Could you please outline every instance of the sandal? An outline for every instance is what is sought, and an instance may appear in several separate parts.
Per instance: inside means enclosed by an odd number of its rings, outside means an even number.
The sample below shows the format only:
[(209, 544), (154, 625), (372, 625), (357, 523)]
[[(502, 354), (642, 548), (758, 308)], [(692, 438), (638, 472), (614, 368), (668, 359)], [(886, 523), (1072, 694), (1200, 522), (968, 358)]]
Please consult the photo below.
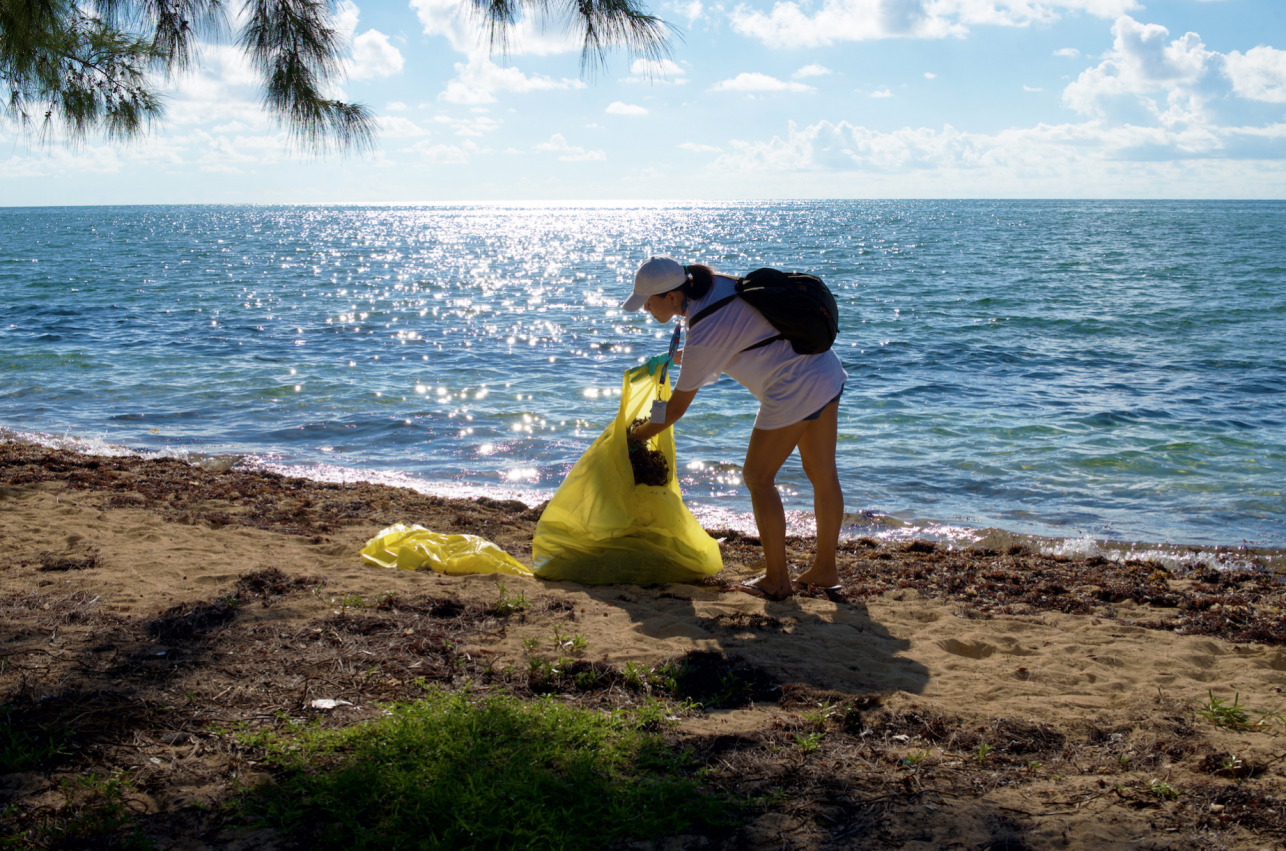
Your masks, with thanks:
[(760, 587), (755, 583), (764, 579), (766, 577), (762, 576), (755, 579), (743, 581), (734, 586), (736, 590), (746, 593), (752, 596), (777, 602), (784, 601), (792, 596), (793, 592), (780, 595), (776, 595), (772, 594)]
[(845, 604), (849, 601), (842, 595), (843, 585), (824, 586), (814, 585), (807, 583), (796, 581), (793, 584), (798, 591), (810, 594), (814, 592), (821, 592), (829, 601), (841, 604)]

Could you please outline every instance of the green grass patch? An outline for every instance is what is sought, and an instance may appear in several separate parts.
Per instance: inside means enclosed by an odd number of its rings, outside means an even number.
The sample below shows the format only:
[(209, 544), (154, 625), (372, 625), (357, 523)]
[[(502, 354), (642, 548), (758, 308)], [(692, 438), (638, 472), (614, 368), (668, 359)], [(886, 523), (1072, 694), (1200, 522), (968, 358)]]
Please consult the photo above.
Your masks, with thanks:
[(1230, 705), (1225, 699), (1213, 698), (1213, 691), (1209, 691), (1209, 702), (1202, 705), (1201, 709), (1197, 710), (1197, 714), (1206, 718), (1218, 726), (1234, 730), (1241, 730), (1250, 728), (1250, 716), (1244, 705), (1240, 703), (1240, 697), (1239, 692)]
[(244, 815), (286, 831), (306, 833), (310, 847), (356, 849), (522, 848), (545, 849), (601, 848), (612, 840), (679, 834), (696, 825), (730, 823), (731, 803), (701, 790), (701, 771), (687, 755), (673, 752), (651, 728), (655, 719), (619, 712), (597, 712), (567, 706), (552, 698), (524, 701), (502, 695), (479, 699), (434, 690), (423, 700), (389, 707), (389, 716), (344, 730), (324, 732), (300, 727), (259, 737), (251, 743), (263, 747), (276, 781), (247, 792), (240, 803)]
[(40, 770), (46, 768), (67, 754), (66, 741), (68, 737), (65, 731), (50, 732), (41, 728), (25, 729), (13, 720), (11, 706), (0, 706), (0, 774)]

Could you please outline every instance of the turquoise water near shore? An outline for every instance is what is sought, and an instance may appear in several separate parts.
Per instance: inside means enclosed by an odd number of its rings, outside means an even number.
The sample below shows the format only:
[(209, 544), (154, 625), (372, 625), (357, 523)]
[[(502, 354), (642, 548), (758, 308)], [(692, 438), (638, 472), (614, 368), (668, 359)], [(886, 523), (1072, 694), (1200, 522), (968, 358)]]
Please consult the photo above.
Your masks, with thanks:
[[(793, 202), (409, 206), (0, 208), (0, 426), (18, 434), (80, 438), (169, 454), (243, 456), (243, 462), (325, 478), (365, 478), (473, 493), (546, 498), (614, 413), (621, 371), (665, 348), (668, 329), (619, 308), (638, 262), (657, 252), (739, 273), (764, 265), (813, 271), (831, 284), (843, 311), (838, 350), (851, 377), (841, 406), (839, 465), (853, 519), (887, 516), (922, 530), (987, 527), (1058, 537), (1280, 548), (1286, 545), (1286, 203), (1260, 202), (827, 201)], [(738, 473), (757, 403), (728, 379), (702, 391), (676, 433), (685, 498), (700, 516), (745, 515), (750, 505)], [(778, 478), (788, 507), (806, 520), (811, 492), (795, 458)]]

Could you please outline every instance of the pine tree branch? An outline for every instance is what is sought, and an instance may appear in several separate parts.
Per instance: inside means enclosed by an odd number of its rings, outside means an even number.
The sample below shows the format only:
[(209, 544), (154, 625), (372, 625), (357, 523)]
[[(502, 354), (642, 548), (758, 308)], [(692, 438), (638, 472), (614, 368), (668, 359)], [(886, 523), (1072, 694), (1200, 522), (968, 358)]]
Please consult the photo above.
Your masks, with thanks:
[(342, 151), (365, 151), (374, 148), (375, 122), (372, 112), (362, 104), (349, 104), (323, 96), (323, 89), (342, 73), (343, 44), (339, 35), (330, 25), (330, 9), (325, 0), (251, 0), (249, 17), (238, 40), (265, 80), (263, 100), (270, 111), (283, 117), (293, 139), (309, 150), (321, 151), (332, 145)]

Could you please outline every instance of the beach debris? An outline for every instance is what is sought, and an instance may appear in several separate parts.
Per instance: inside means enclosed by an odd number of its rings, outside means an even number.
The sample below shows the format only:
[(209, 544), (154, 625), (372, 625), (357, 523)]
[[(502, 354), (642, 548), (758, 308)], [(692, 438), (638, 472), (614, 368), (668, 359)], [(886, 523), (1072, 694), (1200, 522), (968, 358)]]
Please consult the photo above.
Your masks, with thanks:
[(327, 711), (335, 709), (341, 706), (353, 706), (353, 703), (343, 699), (327, 698), (319, 698), (311, 701), (309, 705), (312, 709)]
[(645, 441), (641, 441), (635, 438), (635, 430), (647, 421), (639, 417), (633, 421), (627, 429), (627, 444), (630, 450), (630, 459), (636, 485), (666, 486), (670, 478), (669, 466), (665, 457), (660, 451), (650, 448)]

